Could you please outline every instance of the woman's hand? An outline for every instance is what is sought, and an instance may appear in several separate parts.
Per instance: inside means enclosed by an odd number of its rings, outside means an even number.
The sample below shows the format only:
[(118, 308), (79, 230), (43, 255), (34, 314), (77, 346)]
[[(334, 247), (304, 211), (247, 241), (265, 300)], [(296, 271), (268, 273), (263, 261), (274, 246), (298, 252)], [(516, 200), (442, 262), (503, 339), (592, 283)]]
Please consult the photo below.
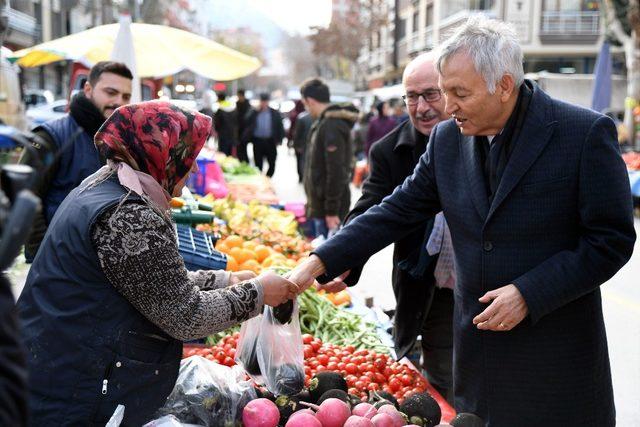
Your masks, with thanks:
[(261, 284), (263, 288), (264, 303), (274, 307), (280, 305), (288, 300), (293, 299), (297, 296), (299, 289), (297, 285), (285, 278), (278, 275), (270, 270), (259, 275), (257, 279)]
[(233, 285), (252, 279), (256, 277), (256, 275), (253, 271), (247, 270), (242, 270), (244, 271), (232, 272), (229, 279), (229, 285)]

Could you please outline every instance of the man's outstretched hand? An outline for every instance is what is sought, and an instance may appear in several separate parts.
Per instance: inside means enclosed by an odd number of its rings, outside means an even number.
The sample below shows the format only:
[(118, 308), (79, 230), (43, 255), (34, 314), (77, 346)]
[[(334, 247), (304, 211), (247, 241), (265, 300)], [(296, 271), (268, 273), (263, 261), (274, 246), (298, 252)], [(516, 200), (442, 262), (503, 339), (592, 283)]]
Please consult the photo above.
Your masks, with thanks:
[(490, 291), (479, 299), (480, 302), (490, 304), (485, 310), (473, 319), (473, 323), (481, 330), (502, 331), (507, 331), (512, 329), (520, 323), (528, 314), (528, 308), (526, 302), (515, 285), (509, 283), (509, 285)]

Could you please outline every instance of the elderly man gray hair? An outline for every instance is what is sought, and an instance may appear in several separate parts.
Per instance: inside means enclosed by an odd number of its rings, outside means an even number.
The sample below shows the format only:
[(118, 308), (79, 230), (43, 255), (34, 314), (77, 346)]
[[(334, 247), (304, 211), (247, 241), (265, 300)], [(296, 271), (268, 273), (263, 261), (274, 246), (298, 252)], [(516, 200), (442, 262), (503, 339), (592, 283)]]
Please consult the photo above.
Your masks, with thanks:
[(320, 283), (337, 276), (394, 241), (410, 234), (442, 210), (450, 229), (455, 256), (456, 275), (454, 319), (454, 389), (456, 410), (479, 414), (490, 427), (516, 427), (615, 426), (615, 412), (605, 328), (602, 313), (600, 287), (629, 260), (636, 240), (627, 172), (618, 150), (615, 126), (611, 119), (593, 111), (552, 99), (532, 82), (522, 78), (522, 53), (511, 25), (481, 17), (473, 17), (445, 42), (438, 60), (439, 86), (445, 97), (445, 111), (454, 118), (438, 123), (431, 132), (429, 143), (412, 176), (381, 202), (351, 222), (292, 271), (290, 278), (304, 290), (317, 276)]

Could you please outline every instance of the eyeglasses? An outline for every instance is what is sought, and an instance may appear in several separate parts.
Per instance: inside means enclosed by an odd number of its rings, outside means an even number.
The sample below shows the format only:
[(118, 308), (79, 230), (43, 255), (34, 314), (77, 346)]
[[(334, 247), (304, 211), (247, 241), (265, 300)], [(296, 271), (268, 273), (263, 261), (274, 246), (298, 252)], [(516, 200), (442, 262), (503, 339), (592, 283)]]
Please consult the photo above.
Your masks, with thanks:
[(413, 106), (418, 104), (421, 97), (427, 102), (435, 102), (441, 99), (441, 91), (438, 89), (430, 89), (420, 93), (411, 93), (401, 96), (407, 105)]

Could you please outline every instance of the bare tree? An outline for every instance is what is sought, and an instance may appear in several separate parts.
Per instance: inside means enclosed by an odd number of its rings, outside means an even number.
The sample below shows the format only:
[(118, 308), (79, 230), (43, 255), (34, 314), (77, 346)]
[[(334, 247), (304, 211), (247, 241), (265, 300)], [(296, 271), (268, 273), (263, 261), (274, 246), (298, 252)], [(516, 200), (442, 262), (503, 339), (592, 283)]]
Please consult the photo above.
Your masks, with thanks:
[(384, 6), (384, 0), (352, 0), (350, 11), (340, 14), (334, 14), (328, 28), (313, 27), (314, 33), (309, 38), (313, 46), (313, 53), (318, 55), (320, 63), (328, 67), (333, 76), (339, 78), (350, 78), (352, 65), (356, 63), (361, 50), (365, 44), (369, 42), (371, 35), (387, 23), (387, 17)]
[[(624, 121), (630, 137), (630, 142), (636, 141), (634, 129), (635, 129), (633, 118), (633, 109), (640, 104), (640, 0), (604, 0), (604, 4), (606, 8), (606, 15), (608, 32), (608, 37), (615, 41), (619, 42), (624, 48), (627, 73), (627, 99), (625, 103), (625, 117)], [(636, 142), (636, 148), (640, 149), (640, 143)]]

